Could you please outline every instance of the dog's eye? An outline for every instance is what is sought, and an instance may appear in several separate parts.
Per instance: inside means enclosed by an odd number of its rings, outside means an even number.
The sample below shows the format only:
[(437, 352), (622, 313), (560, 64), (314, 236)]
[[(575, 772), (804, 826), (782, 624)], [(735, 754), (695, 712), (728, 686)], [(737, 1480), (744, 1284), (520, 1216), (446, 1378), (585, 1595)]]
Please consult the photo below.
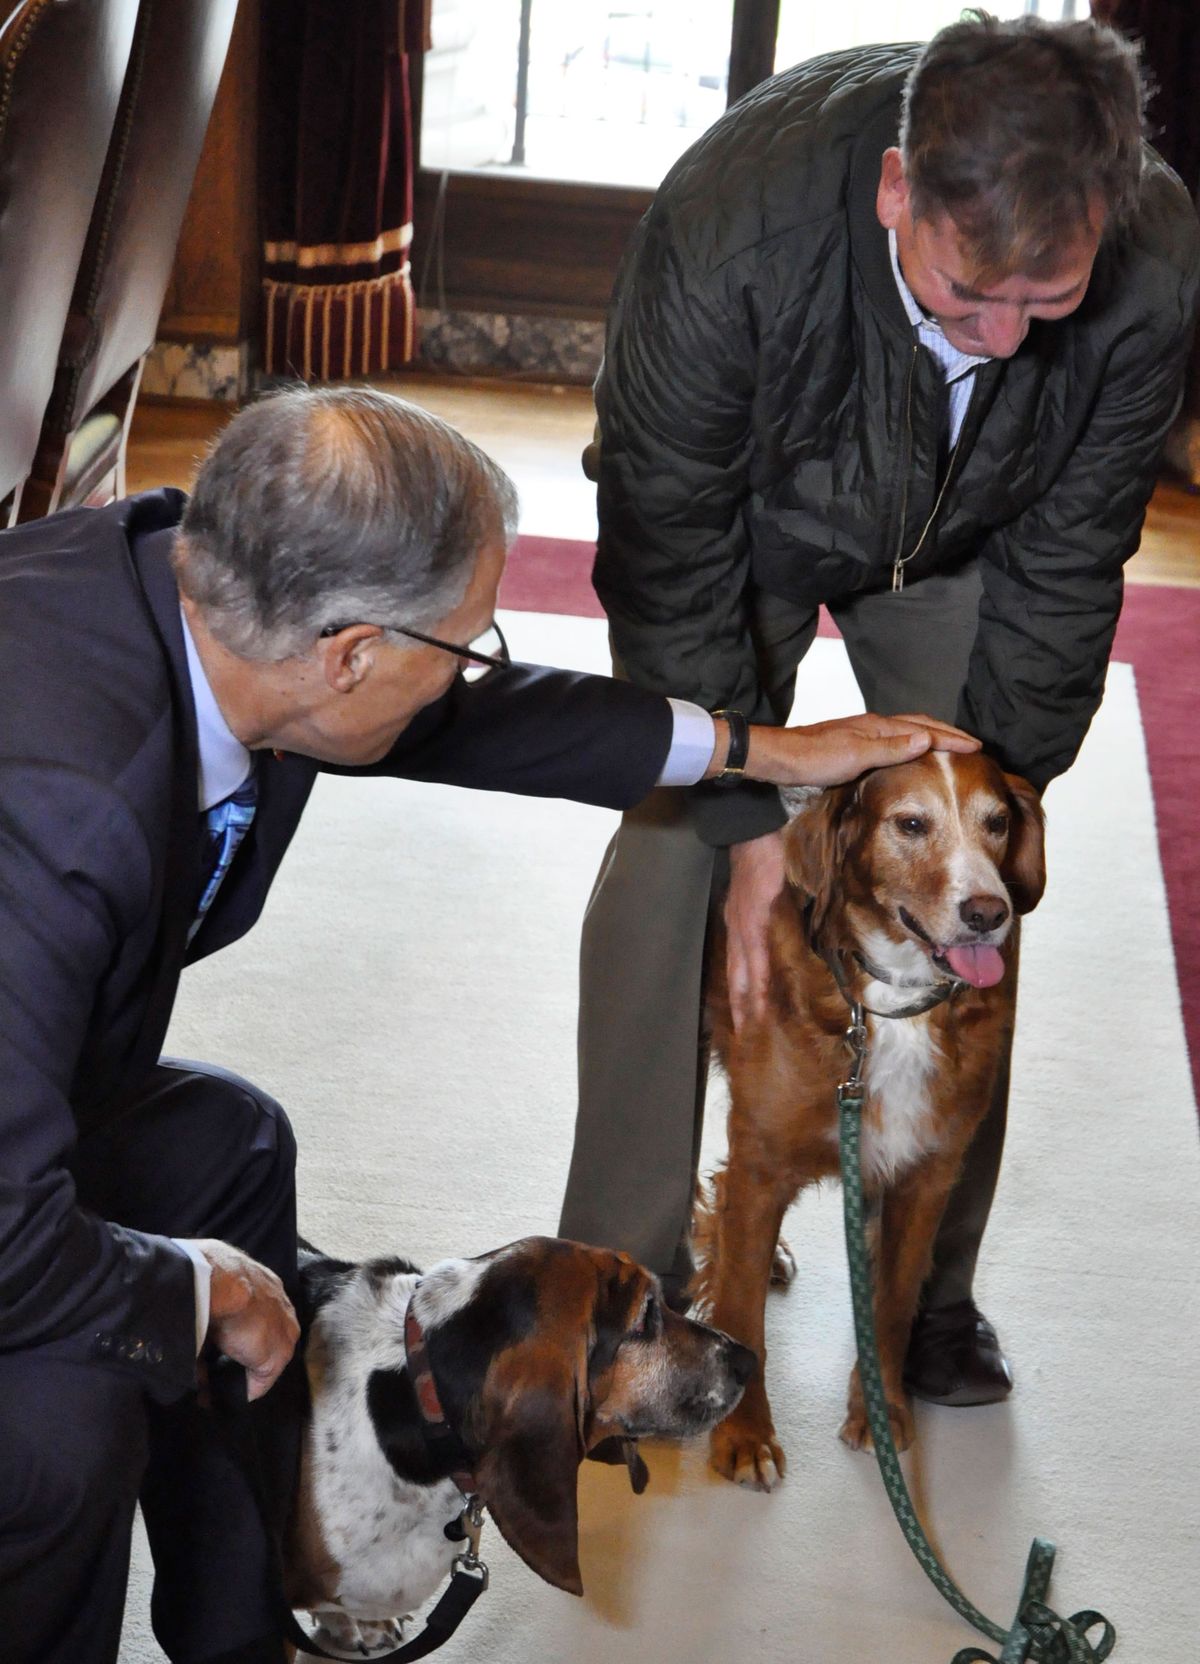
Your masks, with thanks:
[(1010, 820), (1007, 810), (999, 810), (990, 814), (985, 818), (984, 825), (986, 831), (990, 834), (996, 836), (1005, 836), (1009, 830)]
[(924, 817), (917, 815), (901, 815), (896, 817), (896, 824), (900, 832), (907, 837), (914, 838), (924, 836), (929, 830), (928, 822)]

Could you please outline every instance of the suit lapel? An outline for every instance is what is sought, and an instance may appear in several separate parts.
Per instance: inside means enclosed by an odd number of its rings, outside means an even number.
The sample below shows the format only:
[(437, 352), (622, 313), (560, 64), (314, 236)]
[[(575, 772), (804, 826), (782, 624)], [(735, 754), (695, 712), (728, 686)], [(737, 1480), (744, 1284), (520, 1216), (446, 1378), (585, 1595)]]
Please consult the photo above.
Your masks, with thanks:
[(170, 686), (173, 762), (161, 915), (148, 999), (135, 1049), (140, 1056), (144, 1051), (152, 1062), (158, 1058), (169, 1021), (187, 948), (187, 935), (200, 866), (202, 833), (198, 802), (199, 765), (195, 710), (188, 672), (177, 588), (169, 557), (175, 528), (165, 528), (131, 538), (132, 558), (159, 640)]

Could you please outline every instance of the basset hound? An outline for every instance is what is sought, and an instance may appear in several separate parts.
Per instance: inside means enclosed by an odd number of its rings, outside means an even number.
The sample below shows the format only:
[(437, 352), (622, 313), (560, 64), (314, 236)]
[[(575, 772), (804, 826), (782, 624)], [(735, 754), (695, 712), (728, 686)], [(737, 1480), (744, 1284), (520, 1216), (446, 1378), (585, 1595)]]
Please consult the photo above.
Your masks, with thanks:
[[(1045, 885), (1043, 815), (1034, 790), (984, 756), (931, 752), (916, 761), (871, 772), (849, 785), (806, 795), (784, 832), (787, 881), (769, 916), (770, 979), (765, 1008), (734, 1032), (725, 984), (723, 940), (714, 943), (709, 979), (714, 1045), (731, 1087), (727, 1160), (699, 1196), (694, 1223), (699, 1311), (764, 1357), (764, 1307), (769, 1281), (789, 1281), (789, 1252), (778, 1236), (785, 1211), (802, 1188), (839, 1175), (837, 1085), (850, 1071), (845, 1041), (852, 1001), (864, 1006), (869, 1037), (861, 1145), (864, 1189), (873, 1213), (874, 1310), (892, 1433), (900, 1450), (911, 1444), (915, 1428), (902, 1377), (907, 1342), (940, 1220), (969, 1143), (988, 1107), (1000, 1059), (1015, 1017), (1017, 917), (1036, 907)], [(786, 1468), (760, 1370), (733, 1412), (712, 1432), (711, 1457), (716, 1471), (742, 1484), (771, 1490)], [(856, 1450), (872, 1445), (856, 1368), (840, 1437)]]
[(645, 1488), (646, 1470), (635, 1441), (644, 1436), (686, 1437), (708, 1430), (735, 1405), (755, 1366), (753, 1353), (729, 1337), (666, 1308), (656, 1278), (624, 1255), (557, 1239), (531, 1237), (477, 1258), (445, 1260), (424, 1274), (401, 1258), (350, 1264), (312, 1252), (302, 1255), (302, 1326), (311, 1408), (303, 1445), (298, 1493), (283, 1551), (288, 1602), (319, 1617), (318, 1643), (365, 1654), (399, 1644), (401, 1617), (414, 1611), (448, 1575), (461, 1546), (459, 1522), (467, 1489), (479, 1497), (514, 1550), (546, 1581), (573, 1594), (583, 1593), (578, 1556), (577, 1471), (584, 1456), (627, 1462), (635, 1491)]

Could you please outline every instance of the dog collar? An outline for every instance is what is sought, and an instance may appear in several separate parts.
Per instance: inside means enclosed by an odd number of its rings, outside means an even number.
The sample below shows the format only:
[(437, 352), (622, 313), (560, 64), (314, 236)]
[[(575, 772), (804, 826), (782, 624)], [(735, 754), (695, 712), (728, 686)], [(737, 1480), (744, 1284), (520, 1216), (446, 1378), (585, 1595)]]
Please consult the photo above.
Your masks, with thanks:
[[(845, 1001), (854, 1011), (856, 1007), (866, 1014), (886, 1018), (906, 1018), (924, 1014), (950, 998), (966, 985), (962, 978), (952, 977), (936, 984), (920, 999), (891, 1011), (884, 1011), (869, 1007), (852, 997), (838, 954), (823, 955)], [(873, 979), (892, 987), (892, 978), (855, 949), (852, 955), (864, 971)]]
[(425, 1333), (414, 1309), (418, 1283), (412, 1291), (404, 1321), (404, 1339), (407, 1365), (421, 1419), (422, 1432), (432, 1454), (449, 1466), (451, 1479), (467, 1499), (476, 1496), (477, 1488), (466, 1447), (450, 1425), (439, 1395), (429, 1358)]

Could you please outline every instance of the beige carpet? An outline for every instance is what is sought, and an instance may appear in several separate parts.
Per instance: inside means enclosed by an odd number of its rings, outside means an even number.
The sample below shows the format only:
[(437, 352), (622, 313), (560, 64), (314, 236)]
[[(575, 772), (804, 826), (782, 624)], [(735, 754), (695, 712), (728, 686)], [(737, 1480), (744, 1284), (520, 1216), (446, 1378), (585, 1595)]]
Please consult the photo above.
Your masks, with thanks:
[[(980, 1279), (982, 1302), (1003, 1331), (1019, 1382), (1009, 1406), (973, 1411), (924, 1410), (907, 1470), (928, 1524), (965, 1592), (996, 1621), (1010, 1622), (1030, 1541), (1036, 1532), (1060, 1544), (1051, 1600), (1063, 1612), (1096, 1605), (1118, 1625), (1117, 1664), (1191, 1664), (1197, 1649), (1193, 1587), (1200, 1549), (1197, 1143), (1132, 673), (1119, 666), (1078, 768), (1049, 792), (1051, 891), (1028, 925), (1009, 1149)], [(301, 1229), (332, 1252), (353, 1256), (394, 1249), (425, 1263), (554, 1228), (571, 1139), (577, 924), (612, 817), (582, 808), (399, 784), (323, 782), (262, 923), (248, 940), (189, 974), (171, 1038), (174, 1049), (249, 1073), (289, 1106), (300, 1139)], [(493, 1587), (441, 1658), (504, 1664), (728, 1664), (743, 1658), (815, 1664), (944, 1664), (973, 1638), (921, 1574), (895, 1526), (872, 1459), (848, 1452), (835, 1440), (852, 1348), (837, 1191), (832, 1189), (795, 1209), (786, 1227), (801, 1268), (793, 1290), (770, 1301), (772, 1397), (791, 1469), (772, 1497), (739, 1491), (708, 1473), (703, 1448), (650, 1450), (651, 1488), (638, 1500), (617, 1470), (587, 1465), (581, 1481), (583, 1600), (541, 1585), (486, 1529)], [(504, 621), (518, 656), (604, 668), (604, 628), (588, 621), (520, 615)], [(815, 716), (851, 708), (855, 693), (840, 645), (818, 641), (807, 664), (798, 708)], [(139, 1547), (121, 1664), (154, 1664), (144, 1551)], [(720, 1105), (710, 1113), (709, 1144), (719, 1147)]]

